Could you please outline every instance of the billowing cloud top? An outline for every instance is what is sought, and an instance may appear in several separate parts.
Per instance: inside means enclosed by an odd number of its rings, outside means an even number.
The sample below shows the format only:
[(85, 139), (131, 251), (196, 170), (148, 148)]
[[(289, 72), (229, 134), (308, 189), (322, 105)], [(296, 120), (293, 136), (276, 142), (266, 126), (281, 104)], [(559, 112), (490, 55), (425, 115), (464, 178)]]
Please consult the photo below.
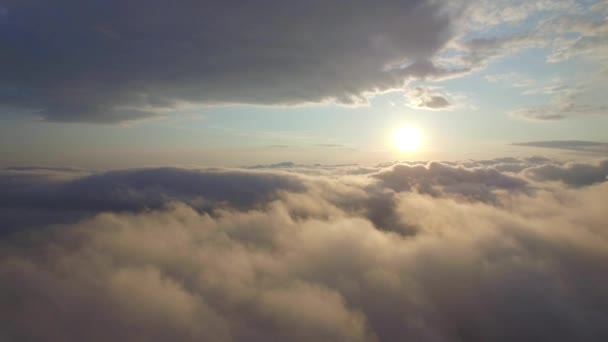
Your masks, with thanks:
[(444, 163), (394, 163), (372, 166), (306, 166), (286, 163), (265, 169), (136, 169), (97, 173), (65, 168), (11, 168), (0, 171), (0, 341), (266, 341), (270, 340), (329, 341), (605, 341), (608, 337), (608, 220), (606, 214), (608, 161), (566, 164), (537, 157), (528, 159), (510, 158)]
[(127, 120), (147, 116), (188, 103), (212, 103), (291, 104), (332, 100), (347, 104), (365, 101), (364, 94), (400, 87), (409, 76), (423, 77), (438, 72), (430, 59), (450, 40), (457, 9), (441, 1), (421, 0), (391, 1), (308, 1), (298, 2), (264, 1), (183, 1), (170, 3), (163, 1), (62, 1), (9, 0), (4, 2), (0, 16), (0, 45), (4, 48), (0, 58), (0, 104), (36, 112), (49, 120), (107, 122)]

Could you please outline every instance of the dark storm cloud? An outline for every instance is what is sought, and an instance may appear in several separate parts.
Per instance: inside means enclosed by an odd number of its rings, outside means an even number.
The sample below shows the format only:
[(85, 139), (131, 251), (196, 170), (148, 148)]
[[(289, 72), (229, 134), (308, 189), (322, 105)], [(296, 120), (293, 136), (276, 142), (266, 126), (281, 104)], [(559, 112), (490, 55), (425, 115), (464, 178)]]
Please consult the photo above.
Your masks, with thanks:
[[(53, 172), (43, 177), (39, 171), (4, 171), (2, 190), (25, 191), (47, 186), (83, 190), (86, 195), (116, 191), (141, 194), (132, 198), (144, 207), (164, 192), (173, 204), (141, 211), (115, 211), (105, 208), (104, 213), (68, 224), (2, 236), (0, 246), (0, 341), (278, 341), (604, 341), (608, 339), (608, 228), (605, 211), (608, 183), (603, 182), (584, 187), (570, 187), (557, 183), (530, 193), (521, 191), (522, 183), (513, 180), (530, 170), (560, 164), (542, 159), (503, 158), (465, 163), (409, 165), (402, 163), (365, 175), (351, 175), (334, 166), (333, 173), (295, 174), (305, 167), (288, 168), (294, 173), (286, 176), (282, 170), (198, 171), (175, 169), (132, 170), (85, 176)], [(481, 184), (504, 193), (492, 202), (464, 201), (444, 189), (461, 184)], [(229, 203), (217, 205), (212, 216), (187, 201), (196, 192)], [(417, 184), (432, 184), (442, 191), (432, 196), (416, 191)], [(520, 173), (496, 171), (495, 165), (529, 165)], [(393, 191), (401, 179), (407, 179), (412, 191)], [(252, 189), (261, 194), (277, 189), (272, 199), (247, 193)], [(229, 202), (239, 197), (247, 198), (245, 208)], [(32, 196), (43, 197), (45, 192), (33, 192)], [(215, 192), (226, 187), (225, 195)], [(380, 223), (389, 229), (377, 229)]]
[(347, 104), (365, 102), (364, 93), (399, 88), (408, 77), (430, 78), (451, 73), (436, 66), (430, 60), (451, 38), (457, 7), (441, 1), (421, 0), (389, 1), (306, 1), (302, 2), (258, 1), (182, 1), (178, 2), (152, 1), (71, 1), (8, 0), (4, 2), (4, 13), (0, 18), (0, 45), (4, 48), (0, 60), (0, 104), (38, 112), (45, 119), (59, 121), (116, 122), (147, 117), (191, 103), (208, 103), (292, 104), (332, 100)]

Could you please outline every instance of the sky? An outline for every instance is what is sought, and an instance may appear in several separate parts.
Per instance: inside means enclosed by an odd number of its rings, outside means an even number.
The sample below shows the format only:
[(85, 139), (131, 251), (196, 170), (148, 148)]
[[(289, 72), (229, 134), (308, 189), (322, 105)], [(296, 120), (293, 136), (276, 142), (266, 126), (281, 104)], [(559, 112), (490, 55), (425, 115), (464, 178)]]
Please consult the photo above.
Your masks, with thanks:
[(233, 342), (292, 341), (419, 341), (423, 342), (608, 341), (608, 97), (608, 1), (334, 0), (279, 1), (189, 0), (0, 0), (0, 342), (204, 341)]
[[(0, 37), (3, 48), (0, 87), (0, 151), (3, 166), (24, 165), (69, 166), (102, 169), (160, 165), (216, 165), (233, 166), (290, 161), (298, 163), (374, 163), (388, 160), (455, 159), (552, 153), (557, 151), (515, 147), (512, 143), (568, 140), (606, 142), (607, 102), (603, 91), (608, 79), (606, 59), (608, 6), (605, 1), (430, 1), (424, 0), (347, 3), (319, 1), (278, 4), (268, 1), (245, 4), (229, 1), (190, 1), (169, 5), (163, 2), (113, 1), (82, 3), (71, 1), (8, 1), (0, 3)], [(393, 133), (401, 126), (415, 126), (422, 132), (423, 142), (415, 153), (399, 151), (393, 144)], [(561, 158), (572, 159), (571, 154), (561, 152)]]

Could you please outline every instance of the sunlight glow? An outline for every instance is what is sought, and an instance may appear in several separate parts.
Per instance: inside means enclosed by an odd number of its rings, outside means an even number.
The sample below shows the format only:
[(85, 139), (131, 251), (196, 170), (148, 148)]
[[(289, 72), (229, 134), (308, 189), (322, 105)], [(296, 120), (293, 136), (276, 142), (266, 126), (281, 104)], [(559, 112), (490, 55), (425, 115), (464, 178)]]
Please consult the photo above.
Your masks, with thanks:
[(402, 152), (415, 152), (419, 149), (422, 142), (422, 134), (421, 130), (417, 127), (413, 126), (404, 126), (399, 128), (395, 131), (394, 138), (394, 143), (397, 149)]

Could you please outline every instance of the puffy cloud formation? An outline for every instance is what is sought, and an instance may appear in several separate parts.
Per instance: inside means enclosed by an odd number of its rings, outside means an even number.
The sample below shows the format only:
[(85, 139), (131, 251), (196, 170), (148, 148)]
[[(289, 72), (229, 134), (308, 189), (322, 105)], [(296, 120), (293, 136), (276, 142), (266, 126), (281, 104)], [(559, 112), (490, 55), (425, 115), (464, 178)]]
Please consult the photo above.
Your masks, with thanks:
[[(602, 341), (608, 339), (608, 220), (604, 212), (608, 193), (606, 162), (567, 164), (538, 157), (526, 159), (512, 158), (444, 163), (394, 163), (372, 166), (307, 166), (288, 164), (286, 169), (226, 170), (143, 169), (89, 174), (81, 170), (22, 168), (0, 172), (0, 223), (5, 227), (20, 223), (19, 232), (4, 233), (0, 242), (0, 340), (80, 341), (137, 340), (158, 341), (259, 341), (278, 340), (385, 341), (404, 340), (427, 341)], [(20, 213), (24, 221), (6, 219), (10, 212)], [(25, 222), (33, 216), (47, 221), (29, 225)], [(56, 217), (38, 215), (45, 210)]]
[(569, 163), (564, 166), (550, 165), (543, 165), (525, 170), (534, 178), (543, 180), (560, 181), (566, 184), (576, 186), (587, 185), (606, 181), (608, 176), (608, 160), (605, 160), (594, 165), (586, 163)]
[(409, 77), (432, 77), (450, 72), (434, 65), (432, 59), (453, 36), (453, 29), (463, 6), (432, 0), (371, 1), (348, 2), (320, 0), (300, 2), (255, 1), (182, 1), (170, 4), (163, 1), (97, 1), (93, 3), (64, 0), (52, 2), (9, 0), (4, 2), (0, 16), (0, 42), (4, 52), (0, 57), (0, 72), (4, 76), (0, 85), (0, 104), (38, 112), (45, 119), (60, 121), (114, 122), (146, 117), (193, 103), (218, 104), (223, 103), (286, 104), (331, 101), (348, 104), (366, 102), (365, 94), (400, 88)]
[[(281, 189), (295, 193), (305, 190), (304, 184), (296, 177), (282, 172), (268, 173), (240, 170), (210, 169), (203, 171), (174, 168), (139, 169), (113, 171), (97, 174), (84, 174), (45, 168), (9, 168), (0, 173), (0, 214), (4, 222), (13, 222), (17, 227), (37, 223), (47, 224), (52, 219), (65, 220), (71, 218), (78, 218), (103, 211), (121, 212), (126, 211), (139, 211), (149, 209), (159, 209), (171, 202), (182, 202), (201, 210), (217, 207), (226, 204), (236, 208), (251, 208), (273, 197), (276, 192)], [(37, 215), (23, 215), (34, 210)], [(12, 226), (7, 224), (3, 229), (8, 229)]]

